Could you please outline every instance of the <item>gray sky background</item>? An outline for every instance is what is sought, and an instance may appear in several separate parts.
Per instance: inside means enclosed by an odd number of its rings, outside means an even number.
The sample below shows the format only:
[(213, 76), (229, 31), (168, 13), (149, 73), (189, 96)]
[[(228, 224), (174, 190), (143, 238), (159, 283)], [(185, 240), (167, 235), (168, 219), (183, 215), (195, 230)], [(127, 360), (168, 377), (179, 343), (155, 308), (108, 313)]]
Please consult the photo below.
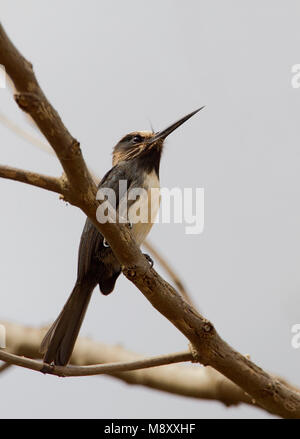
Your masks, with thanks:
[[(205, 227), (202, 235), (185, 235), (183, 225), (156, 224), (151, 233), (151, 239), (178, 271), (187, 284), (195, 302), (208, 318), (212, 320), (223, 338), (242, 353), (249, 354), (257, 364), (300, 385), (299, 369), (300, 351), (291, 348), (291, 325), (300, 323), (299, 302), (300, 274), (299, 266), (300, 246), (300, 154), (299, 139), (300, 89), (291, 88), (291, 65), (300, 63), (299, 44), (299, 2), (265, 1), (137, 1), (1, 0), (1, 20), (13, 42), (32, 63), (39, 81), (70, 131), (81, 143), (87, 161), (100, 176), (111, 167), (111, 149), (121, 136), (133, 130), (150, 129), (150, 121), (157, 130), (203, 104), (207, 107), (168, 139), (161, 165), (161, 184), (167, 187), (205, 187)], [(49, 323), (57, 316), (75, 282), (78, 244), (85, 217), (80, 211), (59, 201), (56, 195), (13, 182), (1, 180), (0, 277), (1, 319), (39, 326)], [(42, 375), (15, 367), (0, 376), (1, 388), (0, 417), (123, 417), (200, 417), (268, 417), (264, 412), (247, 406), (224, 408), (221, 404), (182, 398), (138, 387), (130, 387), (110, 377), (96, 377), (65, 379)], [(129, 349), (149, 355), (183, 350), (188, 343), (171, 324), (152, 308), (139, 291), (124, 278), (120, 278), (113, 294), (106, 298), (95, 291), (81, 333), (106, 343), (120, 344)], [(55, 158), (33, 147), (0, 124), (1, 147), (0, 162), (55, 175), (62, 172)], [(28, 123), (15, 104), (9, 90), (0, 90), (0, 111), (31, 133), (39, 135)]]

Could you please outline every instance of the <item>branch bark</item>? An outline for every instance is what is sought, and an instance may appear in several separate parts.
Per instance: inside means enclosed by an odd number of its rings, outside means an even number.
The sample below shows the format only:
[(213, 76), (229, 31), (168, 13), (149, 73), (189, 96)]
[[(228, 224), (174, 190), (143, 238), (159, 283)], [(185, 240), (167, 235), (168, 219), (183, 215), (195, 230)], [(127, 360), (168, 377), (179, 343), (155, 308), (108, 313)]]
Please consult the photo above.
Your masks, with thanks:
[(205, 365), (210, 365), (246, 391), (259, 405), (272, 413), (288, 418), (300, 418), (300, 394), (292, 390), (263, 370), (232, 348), (219, 336), (211, 322), (204, 318), (190, 305), (182, 298), (180, 294), (151, 268), (132, 238), (128, 226), (110, 223), (101, 224), (96, 221), (96, 211), (98, 204), (95, 198), (96, 187), (84, 161), (79, 144), (70, 134), (63, 124), (59, 116), (44, 95), (33, 73), (32, 65), (18, 52), (5, 33), (3, 27), (0, 27), (0, 63), (4, 65), (17, 90), (16, 101), (21, 109), (30, 114), (53, 148), (62, 165), (68, 180), (71, 191), (69, 201), (81, 208), (94, 223), (107, 240), (120, 263), (125, 276), (132, 281), (156, 309), (184, 334), (193, 345), (199, 361)]
[(62, 179), (49, 176), (21, 169), (8, 166), (0, 165), (0, 177), (28, 184), (60, 194), (66, 194), (66, 190), (63, 183)]

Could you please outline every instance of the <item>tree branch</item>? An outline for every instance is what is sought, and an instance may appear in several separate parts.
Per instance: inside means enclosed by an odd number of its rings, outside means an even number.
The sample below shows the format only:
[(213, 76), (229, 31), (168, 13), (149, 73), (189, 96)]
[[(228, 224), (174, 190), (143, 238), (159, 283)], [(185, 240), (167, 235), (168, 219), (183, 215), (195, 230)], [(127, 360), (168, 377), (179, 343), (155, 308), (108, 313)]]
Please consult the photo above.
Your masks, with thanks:
[[(124, 381), (129, 384), (140, 385), (178, 395), (200, 399), (215, 400), (223, 403), (227, 406), (243, 403), (258, 406), (252, 398), (232, 382), (209, 366), (205, 367), (166, 365), (167, 366), (145, 369), (133, 370), (125, 372), (107, 370), (106, 374)], [(141, 359), (141, 355), (129, 351), (120, 346), (112, 346), (81, 337), (77, 341), (70, 363), (78, 367), (103, 363), (109, 363), (124, 362), (131, 363)], [(16, 355), (18, 360), (22, 355), (31, 358), (40, 358), (41, 354), (39, 350), (41, 341), (45, 334), (47, 328), (34, 328), (4, 321), (0, 322), (6, 329), (6, 337), (7, 351)], [(273, 376), (273, 378), (283, 383), (295, 391), (299, 391), (281, 378)], [(187, 360), (192, 360), (193, 355), (190, 351)], [(39, 362), (38, 371), (43, 363)]]
[(66, 193), (65, 187), (61, 179), (21, 169), (0, 165), (0, 177), (3, 178), (13, 180), (31, 185), (54, 192), (61, 194)]
[(223, 341), (211, 323), (203, 317), (177, 293), (175, 289), (165, 281), (152, 269), (132, 238), (129, 228), (125, 225), (109, 223), (101, 224), (96, 221), (96, 211), (98, 204), (95, 198), (96, 187), (84, 161), (78, 142), (68, 132), (57, 113), (45, 97), (36, 80), (31, 65), (17, 50), (8, 38), (1, 26), (0, 29), (0, 63), (4, 65), (18, 92), (16, 100), (21, 109), (30, 114), (53, 148), (63, 167), (70, 185), (71, 192), (69, 201), (81, 208), (106, 238), (119, 262), (126, 277), (136, 285), (153, 306), (180, 330), (187, 337), (194, 347), (199, 361), (205, 365), (210, 365), (234, 382), (255, 399), (259, 405), (272, 413), (289, 418), (300, 418), (300, 394), (292, 390), (277, 380), (240, 354)]
[[(239, 387), (210, 367), (202, 367), (168, 365), (161, 367), (123, 372), (105, 372), (109, 375), (133, 385), (141, 385), (150, 388), (178, 395), (200, 399), (215, 400), (223, 403), (227, 406), (243, 403), (254, 405), (252, 399)], [(138, 360), (142, 357), (119, 346), (112, 346), (81, 337), (77, 340), (71, 360), (71, 364), (79, 366), (103, 363), (130, 362)], [(13, 354), (30, 358), (41, 358), (39, 350), (41, 341), (46, 332), (46, 328), (34, 328), (4, 321), (0, 321), (6, 327), (6, 339), (7, 351)], [(193, 355), (189, 354), (191, 359)]]

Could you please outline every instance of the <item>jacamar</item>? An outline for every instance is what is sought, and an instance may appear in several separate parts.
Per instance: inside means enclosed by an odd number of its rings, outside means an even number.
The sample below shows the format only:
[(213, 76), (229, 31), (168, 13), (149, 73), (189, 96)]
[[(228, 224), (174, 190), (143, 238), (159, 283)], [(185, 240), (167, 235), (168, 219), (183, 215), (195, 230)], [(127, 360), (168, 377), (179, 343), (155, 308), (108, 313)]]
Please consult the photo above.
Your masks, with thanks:
[[(117, 279), (121, 272), (121, 267), (103, 236), (91, 221), (87, 218), (80, 240), (78, 259), (77, 280), (70, 296), (58, 317), (47, 332), (41, 344), (41, 350), (44, 354), (44, 362), (59, 365), (66, 365), (69, 361), (88, 305), (94, 288), (98, 285), (102, 294), (107, 295), (113, 291)], [(116, 208), (118, 209), (119, 200), (125, 195), (118, 193), (120, 180), (126, 180), (128, 193), (135, 188), (142, 188), (149, 192), (153, 188), (159, 188), (159, 166), (164, 143), (166, 137), (204, 107), (201, 107), (177, 121), (164, 130), (156, 133), (147, 131), (133, 132), (124, 136), (114, 148), (113, 153), (113, 166), (106, 174), (101, 181), (98, 188), (112, 188), (116, 195)], [(142, 244), (151, 229), (156, 214), (159, 208), (159, 197), (156, 206), (151, 206), (151, 219), (147, 222), (131, 223), (131, 232), (138, 246)], [(131, 217), (130, 212), (133, 206), (132, 200), (128, 205), (127, 213), (129, 222)]]

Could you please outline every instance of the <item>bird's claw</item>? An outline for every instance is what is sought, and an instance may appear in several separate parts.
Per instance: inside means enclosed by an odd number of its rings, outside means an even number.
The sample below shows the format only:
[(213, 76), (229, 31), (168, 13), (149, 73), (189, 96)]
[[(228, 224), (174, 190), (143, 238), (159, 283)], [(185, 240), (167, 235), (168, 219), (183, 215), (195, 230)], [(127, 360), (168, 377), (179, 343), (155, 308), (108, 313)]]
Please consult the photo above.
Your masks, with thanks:
[(40, 370), (41, 373), (48, 374), (53, 372), (55, 366), (54, 362), (49, 363), (51, 364), (45, 363), (44, 363), (42, 368)]
[(149, 263), (151, 268), (153, 267), (154, 263), (153, 259), (147, 254), (145, 252), (144, 255), (145, 257)]
[(107, 248), (109, 248), (110, 247), (108, 243), (104, 237), (103, 242), (103, 246)]

